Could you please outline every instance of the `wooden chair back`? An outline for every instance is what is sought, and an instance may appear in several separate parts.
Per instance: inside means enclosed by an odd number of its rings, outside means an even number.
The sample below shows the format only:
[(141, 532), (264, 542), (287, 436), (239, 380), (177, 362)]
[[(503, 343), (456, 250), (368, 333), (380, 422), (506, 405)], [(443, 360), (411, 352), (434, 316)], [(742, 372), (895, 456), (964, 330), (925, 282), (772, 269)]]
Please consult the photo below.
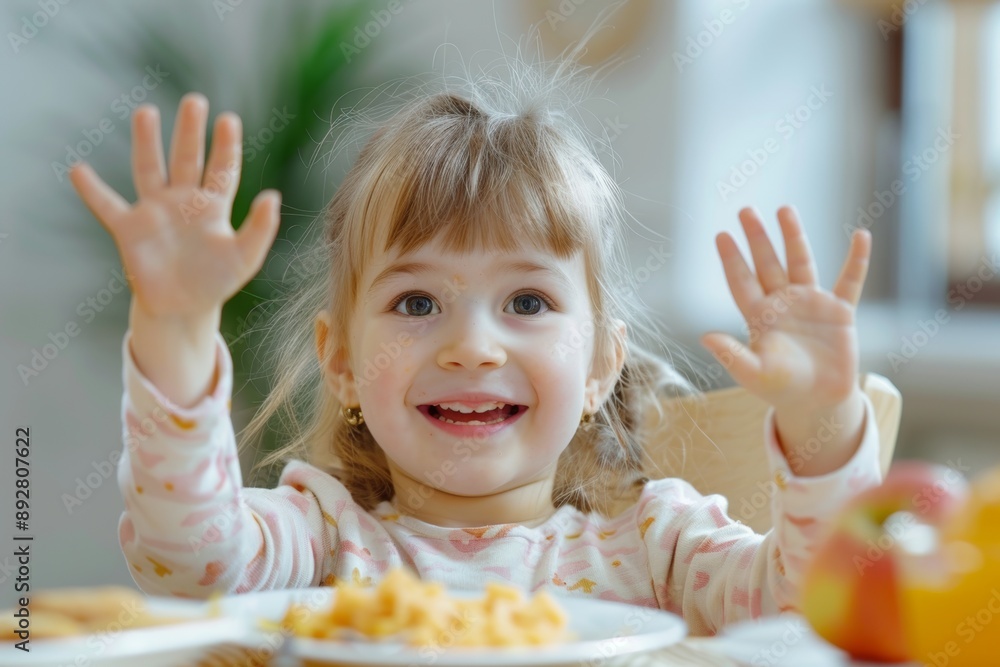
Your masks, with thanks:
[[(729, 516), (740, 520), (762, 534), (771, 528), (770, 501), (775, 489), (764, 451), (763, 422), (768, 405), (739, 386), (705, 393), (701, 398), (676, 398), (663, 400), (664, 420), (652, 412), (646, 419), (646, 450), (650, 458), (646, 473), (650, 478), (679, 477), (685, 479), (703, 495), (720, 494), (729, 499)], [(879, 434), (880, 458), (883, 475), (887, 471), (893, 455), (900, 420), (902, 400), (900, 393), (886, 377), (869, 373), (861, 377), (861, 387), (872, 403)]]

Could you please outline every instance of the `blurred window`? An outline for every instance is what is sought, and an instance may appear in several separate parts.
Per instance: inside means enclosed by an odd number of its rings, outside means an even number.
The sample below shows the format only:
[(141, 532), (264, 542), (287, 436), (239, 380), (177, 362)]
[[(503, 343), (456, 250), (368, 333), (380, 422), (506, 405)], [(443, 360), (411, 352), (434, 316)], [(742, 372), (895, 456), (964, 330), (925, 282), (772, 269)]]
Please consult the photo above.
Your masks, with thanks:
[(1000, 5), (974, 2), (957, 2), (953, 4), (954, 26), (954, 83), (952, 93), (954, 127), (960, 138), (956, 140), (950, 177), (950, 213), (948, 221), (948, 259), (947, 272), (949, 293), (960, 289), (974, 296), (974, 304), (1000, 304), (1000, 267), (993, 263), (994, 256), (1000, 258)]
[(983, 70), (980, 78), (982, 85), (982, 117), (985, 121), (983, 129), (983, 140), (984, 178), (987, 189), (986, 207), (984, 212), (983, 223), (987, 252), (1000, 254), (1000, 5), (993, 5), (987, 9), (985, 19), (982, 25), (983, 35)]

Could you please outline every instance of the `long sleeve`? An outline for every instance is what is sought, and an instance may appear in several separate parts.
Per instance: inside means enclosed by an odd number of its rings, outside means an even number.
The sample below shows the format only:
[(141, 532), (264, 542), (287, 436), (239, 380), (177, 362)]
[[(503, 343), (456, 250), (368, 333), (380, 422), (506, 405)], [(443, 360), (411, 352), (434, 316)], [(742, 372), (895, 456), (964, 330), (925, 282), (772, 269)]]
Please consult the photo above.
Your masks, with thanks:
[[(807, 564), (840, 507), (848, 499), (863, 490), (881, 484), (882, 478), (879, 455), (879, 435), (873, 407), (865, 395), (865, 424), (861, 443), (854, 455), (844, 466), (825, 475), (809, 477), (795, 477), (778, 441), (773, 408), (769, 410), (765, 422), (766, 450), (771, 466), (775, 489), (771, 504), (773, 527), (769, 534), (772, 544), (768, 545), (776, 562), (781, 564), (785, 571), (781, 586), (774, 591), (779, 610), (795, 609), (798, 601), (798, 592)], [(830, 437), (823, 426), (817, 433), (817, 440)]]
[(123, 376), (125, 388), (122, 405), (125, 445), (117, 475), (126, 508), (119, 521), (119, 542), (137, 586), (149, 593), (204, 598), (216, 591), (226, 593), (317, 585), (320, 579), (319, 565), (330, 551), (337, 531), (324, 522), (316, 497), (306, 489), (285, 485), (272, 489), (244, 489), (230, 413), (233, 374), (230, 354), (222, 336), (216, 334), (218, 379), (212, 393), (190, 409), (172, 404), (138, 369), (130, 351), (130, 330), (123, 341)]
[(774, 481), (771, 508), (774, 527), (765, 535), (759, 535), (727, 514), (729, 500), (719, 495), (703, 496), (681, 479), (661, 480), (643, 494), (636, 518), (645, 529), (644, 536), (659, 606), (684, 616), (693, 635), (713, 634), (724, 625), (795, 608), (799, 588), (809, 557), (841, 503), (853, 494), (881, 482), (878, 453), (878, 435), (871, 405), (867, 398), (863, 439), (853, 457), (841, 468), (826, 475), (814, 477), (794, 477), (778, 443), (772, 409), (765, 420), (766, 450)]

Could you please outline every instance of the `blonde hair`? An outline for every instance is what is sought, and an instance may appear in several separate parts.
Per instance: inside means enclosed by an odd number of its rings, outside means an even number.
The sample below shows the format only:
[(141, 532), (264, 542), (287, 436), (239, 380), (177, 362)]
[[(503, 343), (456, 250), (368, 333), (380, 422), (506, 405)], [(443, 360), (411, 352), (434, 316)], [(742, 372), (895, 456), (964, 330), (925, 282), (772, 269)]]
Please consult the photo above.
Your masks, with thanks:
[(579, 428), (558, 460), (552, 500), (556, 506), (569, 503), (584, 511), (606, 512), (616, 500), (637, 494), (646, 480), (642, 442), (644, 413), (658, 408), (664, 395), (698, 394), (698, 390), (660, 356), (647, 351), (638, 339), (645, 336), (669, 356), (667, 339), (645, 311), (624, 250), (624, 205), (621, 191), (594, 151), (603, 138), (587, 132), (573, 117), (589, 84), (565, 58), (554, 71), (515, 60), (506, 63), (509, 81), (484, 75), (447, 82), (443, 89), (421, 84), (396, 99), (384, 120), (376, 114), (346, 114), (340, 119), (371, 135), (315, 226), (301, 240), (295, 269), (300, 281), (283, 300), (266, 331), (265, 346), (277, 371), (272, 390), (248, 426), (243, 444), (260, 437), (275, 416), (289, 442), (260, 460), (255, 470), (295, 457), (303, 459), (339, 478), (359, 505), (369, 509), (394, 495), (385, 455), (365, 425), (349, 426), (341, 415), (341, 405), (324, 382), (316, 352), (314, 320), (321, 309), (328, 308), (333, 324), (327, 338), (327, 356), (348, 343), (349, 324), (363, 286), (359, 283), (369, 260), (378, 252), (409, 252), (438, 237), (451, 252), (507, 252), (527, 243), (565, 259), (582, 252), (594, 319), (595, 372), (614, 360), (615, 321), (623, 320), (627, 325), (626, 359), (613, 389), (588, 428)]

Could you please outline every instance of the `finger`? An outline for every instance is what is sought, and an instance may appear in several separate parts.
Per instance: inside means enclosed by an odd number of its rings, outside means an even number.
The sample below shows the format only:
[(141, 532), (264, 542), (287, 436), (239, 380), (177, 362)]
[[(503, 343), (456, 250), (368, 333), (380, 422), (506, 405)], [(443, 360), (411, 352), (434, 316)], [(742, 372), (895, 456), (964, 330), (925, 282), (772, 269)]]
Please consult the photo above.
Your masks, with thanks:
[(259, 271), (275, 238), (280, 222), (280, 208), (281, 196), (276, 190), (261, 192), (253, 201), (249, 214), (238, 230), (236, 240), (238, 248), (246, 266), (251, 267), (254, 275)]
[(766, 294), (770, 293), (787, 285), (788, 280), (784, 270), (767, 235), (766, 231), (756, 211), (751, 208), (745, 208), (740, 211), (739, 216), (748, 240), (755, 267), (757, 277)]
[(235, 196), (238, 187), (241, 169), (242, 151), (242, 130), (240, 117), (235, 114), (227, 112), (219, 115), (216, 120), (211, 149), (202, 186), (211, 194), (215, 193), (231, 202)]
[(707, 348), (738, 384), (752, 391), (756, 390), (761, 369), (761, 361), (755, 353), (733, 337), (723, 333), (707, 333), (701, 337), (701, 344)]
[(70, 182), (82, 200), (110, 234), (115, 235), (118, 219), (131, 208), (129, 203), (101, 179), (87, 163), (80, 163), (72, 168), (69, 173)]
[(855, 306), (859, 302), (868, 270), (871, 247), (871, 233), (866, 229), (857, 229), (853, 235), (849, 253), (833, 290), (834, 294)]
[(147, 197), (162, 189), (167, 183), (163, 152), (159, 112), (154, 105), (144, 104), (135, 111), (132, 118), (132, 149), (133, 181), (139, 198)]
[(716, 236), (716, 243), (723, 265), (728, 285), (738, 308), (745, 318), (749, 319), (753, 304), (765, 297), (760, 284), (748, 266), (734, 240), (728, 233), (722, 232)]
[(817, 272), (808, 242), (800, 221), (797, 211), (792, 207), (785, 206), (778, 210), (778, 216), (785, 242), (786, 258), (789, 282), (794, 284), (817, 285)]
[(196, 93), (189, 93), (182, 98), (179, 108), (177, 120), (172, 138), (170, 156), (170, 185), (199, 187), (201, 181), (204, 157), (205, 126), (208, 109), (208, 101), (203, 95)]

